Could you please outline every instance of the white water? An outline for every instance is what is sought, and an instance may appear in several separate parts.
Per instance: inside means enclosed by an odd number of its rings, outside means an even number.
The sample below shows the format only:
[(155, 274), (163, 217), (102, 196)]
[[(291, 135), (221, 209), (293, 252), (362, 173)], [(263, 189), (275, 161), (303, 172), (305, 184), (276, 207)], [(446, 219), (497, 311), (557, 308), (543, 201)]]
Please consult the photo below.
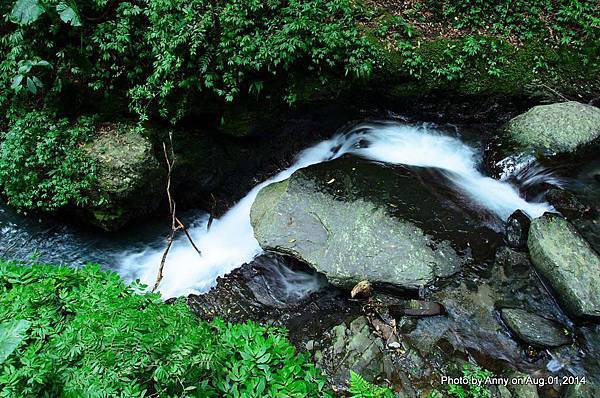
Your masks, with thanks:
[[(362, 124), (346, 134), (337, 135), (301, 152), (292, 166), (255, 187), (220, 219), (214, 221), (208, 233), (206, 229), (207, 219), (199, 220), (198, 226), (190, 229), (190, 233), (203, 255), (199, 256), (186, 240), (181, 239), (173, 244), (164, 267), (164, 277), (159, 288), (165, 298), (206, 291), (213, 285), (217, 277), (251, 260), (262, 251), (254, 238), (249, 215), (251, 206), (259, 190), (268, 184), (286, 179), (298, 169), (339, 157), (346, 153), (381, 162), (443, 169), (454, 184), (474, 201), (505, 219), (516, 209), (521, 209), (533, 217), (537, 217), (550, 210), (550, 206), (544, 203), (529, 203), (520, 197), (516, 188), (508, 183), (492, 179), (481, 174), (477, 169), (475, 150), (461, 141), (430, 128), (410, 126), (392, 122), (374, 124)], [(147, 249), (124, 253), (119, 272), (128, 280), (139, 279), (147, 285), (153, 285), (164, 249)]]

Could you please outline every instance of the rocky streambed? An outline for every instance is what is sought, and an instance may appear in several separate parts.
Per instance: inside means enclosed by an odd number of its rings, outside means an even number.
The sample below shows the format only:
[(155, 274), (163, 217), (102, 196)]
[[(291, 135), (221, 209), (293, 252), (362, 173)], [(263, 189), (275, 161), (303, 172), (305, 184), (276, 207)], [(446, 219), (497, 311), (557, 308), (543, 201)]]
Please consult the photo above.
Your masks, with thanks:
[[(600, 129), (600, 109), (585, 104), (565, 103), (534, 108), (503, 125), (491, 139), (481, 142), (481, 129), (469, 136), (468, 127), (441, 126), (412, 122), (389, 113), (387, 120), (356, 123), (305, 151), (274, 176), (258, 185), (213, 223), (205, 213), (181, 214), (202, 253), (201, 257), (182, 240), (176, 242), (168, 258), (161, 290), (167, 297), (187, 294), (190, 307), (202, 318), (218, 317), (237, 322), (246, 320), (286, 327), (294, 344), (313, 359), (327, 375), (332, 389), (346, 394), (350, 369), (377, 384), (388, 385), (402, 397), (446, 396), (449, 390), (447, 378), (462, 376), (465, 363), (490, 370), (494, 376), (531, 380), (525, 385), (489, 386), (494, 397), (600, 397), (600, 282), (599, 235), (600, 163), (597, 152)], [(34, 234), (18, 234), (6, 252), (19, 253), (31, 243), (42, 248), (41, 258), (89, 258), (112, 267), (125, 278), (153, 282), (163, 252), (165, 228), (158, 220), (116, 234), (100, 237), (36, 225)], [(6, 236), (14, 232), (18, 218), (7, 211), (9, 223), (1, 225)], [(181, 158), (179, 173), (189, 172), (192, 182), (194, 162)], [(145, 147), (138, 158), (140, 165), (152, 165), (142, 159), (151, 151)], [(119, 163), (107, 162), (109, 166), (127, 171)]]
[[(489, 167), (493, 151), (508, 151), (498, 140), (507, 138), (512, 152), (491, 166), (504, 166), (502, 180), (511, 181), (530, 202), (521, 202), (522, 208), (509, 217), (501, 204), (515, 199), (495, 187), (465, 175), (465, 170), (452, 166), (424, 167), (411, 156), (409, 162), (375, 162), (364, 152), (377, 145), (366, 135), (353, 141), (352, 154), (295, 171), (289, 178), (263, 187), (254, 201), (250, 215), (255, 236), (266, 253), (222, 278), (209, 293), (189, 296), (190, 307), (205, 318), (218, 316), (237, 321), (251, 319), (288, 328), (297, 347), (310, 355), (326, 373), (334, 390), (344, 392), (350, 369), (377, 383), (391, 386), (401, 397), (422, 397), (448, 393), (444, 377), (461, 375), (465, 362), (489, 369), (495, 376), (528, 380), (527, 384), (490, 385), (493, 397), (594, 397), (600, 395), (600, 325), (600, 259), (596, 247), (599, 179), (595, 146), (600, 135), (600, 110), (586, 105), (571, 103), (538, 107), (508, 123), (485, 151)], [(282, 274), (282, 269), (305, 283), (283, 284), (274, 274)], [(570, 176), (583, 171), (592, 178), (575, 182)], [(396, 141), (389, 151), (396, 153), (404, 149)], [(549, 201), (547, 209), (535, 204)], [(492, 190), (491, 199), (484, 190)], [(298, 289), (293, 299), (288, 295)]]

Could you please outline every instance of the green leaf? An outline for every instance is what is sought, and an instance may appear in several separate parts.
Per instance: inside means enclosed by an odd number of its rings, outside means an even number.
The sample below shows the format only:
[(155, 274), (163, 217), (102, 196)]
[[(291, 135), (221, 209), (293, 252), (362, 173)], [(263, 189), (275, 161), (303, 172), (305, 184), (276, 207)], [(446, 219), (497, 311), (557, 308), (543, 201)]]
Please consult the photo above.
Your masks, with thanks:
[(11, 21), (18, 24), (23, 25), (27, 25), (35, 21), (46, 11), (42, 5), (40, 4), (38, 0), (18, 0), (15, 4), (12, 10), (10, 17)]
[(75, 9), (71, 6), (61, 1), (56, 8), (58, 13), (62, 21), (71, 25), (77, 27), (81, 26), (81, 21), (79, 16)]
[(31, 93), (36, 94), (37, 92), (37, 88), (34, 82), (31, 78), (28, 77), (27, 80), (27, 85), (28, 89)]
[(0, 364), (2, 364), (12, 353), (18, 346), (25, 337), (25, 332), (30, 328), (30, 322), (26, 320), (13, 320), (15, 321), (10, 321), (0, 324)]
[(24, 77), (23, 75), (19, 74), (13, 78), (10, 88), (13, 89), (17, 89), (20, 85)]

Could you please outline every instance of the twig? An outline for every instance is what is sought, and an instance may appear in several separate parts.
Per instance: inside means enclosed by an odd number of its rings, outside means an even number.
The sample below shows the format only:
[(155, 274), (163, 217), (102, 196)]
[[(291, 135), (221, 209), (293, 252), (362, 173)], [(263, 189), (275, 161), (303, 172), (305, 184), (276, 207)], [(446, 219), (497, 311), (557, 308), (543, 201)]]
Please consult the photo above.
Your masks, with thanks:
[(199, 255), (201, 255), (201, 252), (194, 242), (185, 225), (176, 217), (176, 203), (173, 198), (171, 192), (171, 179), (173, 167), (175, 163), (175, 157), (172, 138), (172, 132), (169, 132), (170, 150), (170, 158), (167, 149), (166, 145), (163, 141), (163, 151), (167, 167), (167, 178), (166, 189), (169, 205), (169, 209), (171, 217), (171, 230), (167, 239), (167, 245), (162, 257), (154, 286), (152, 292), (157, 290), (163, 278), (163, 273), (165, 262), (176, 235), (179, 230), (183, 230), (188, 240)]
[(553, 93), (562, 99), (566, 101), (570, 101), (570, 99), (569, 99), (562, 94), (556, 90), (541, 82), (539, 82), (540, 85)]

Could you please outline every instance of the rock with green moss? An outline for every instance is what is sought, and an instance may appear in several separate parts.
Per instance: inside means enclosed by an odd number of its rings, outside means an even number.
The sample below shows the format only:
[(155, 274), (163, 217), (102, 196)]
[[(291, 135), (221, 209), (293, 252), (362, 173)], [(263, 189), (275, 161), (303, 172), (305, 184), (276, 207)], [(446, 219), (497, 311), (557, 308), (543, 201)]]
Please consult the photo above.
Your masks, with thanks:
[(528, 245), (532, 262), (539, 274), (547, 281), (554, 291), (558, 300), (571, 315), (577, 318), (600, 318), (600, 257), (568, 221), (554, 214), (547, 214), (533, 221), (529, 232)]
[(500, 311), (501, 318), (509, 329), (521, 340), (528, 344), (538, 347), (555, 347), (567, 344), (572, 341), (565, 332), (565, 328), (556, 322), (532, 313), (521, 309), (505, 308)]
[(597, 146), (600, 141), (600, 109), (592, 106), (573, 101), (535, 106), (528, 111), (510, 120), (503, 128), (486, 152), (486, 161), (492, 172), (498, 175), (509, 173), (534, 159), (545, 161), (577, 155), (586, 150), (591, 150)]
[(450, 194), (436, 191), (436, 179), (431, 170), (400, 167), (384, 167), (361, 159), (342, 158), (333, 161), (298, 170), (287, 180), (269, 185), (260, 191), (251, 209), (251, 220), (255, 236), (263, 248), (296, 257), (326, 275), (331, 282), (339, 286), (348, 288), (365, 279), (375, 284), (390, 284), (409, 289), (415, 289), (431, 283), (438, 278), (448, 276), (457, 271), (466, 259), (457, 252), (475, 251), (484, 243), (477, 241), (484, 238), (489, 247), (495, 240), (474, 225), (473, 216), (453, 202)]
[(116, 230), (132, 219), (149, 213), (157, 208), (164, 195), (166, 178), (166, 172), (155, 156), (151, 143), (145, 136), (131, 127), (119, 125), (110, 125), (103, 128), (92, 142), (85, 147), (86, 151), (91, 160), (96, 164), (98, 180), (92, 195), (98, 198), (98, 205), (86, 211), (92, 223), (106, 230)]
[(516, 144), (518, 149), (538, 151), (550, 155), (557, 154), (572, 153), (581, 148), (592, 143), (600, 137), (600, 109), (592, 106), (573, 101), (537, 106), (509, 121), (506, 127), (508, 138)]

